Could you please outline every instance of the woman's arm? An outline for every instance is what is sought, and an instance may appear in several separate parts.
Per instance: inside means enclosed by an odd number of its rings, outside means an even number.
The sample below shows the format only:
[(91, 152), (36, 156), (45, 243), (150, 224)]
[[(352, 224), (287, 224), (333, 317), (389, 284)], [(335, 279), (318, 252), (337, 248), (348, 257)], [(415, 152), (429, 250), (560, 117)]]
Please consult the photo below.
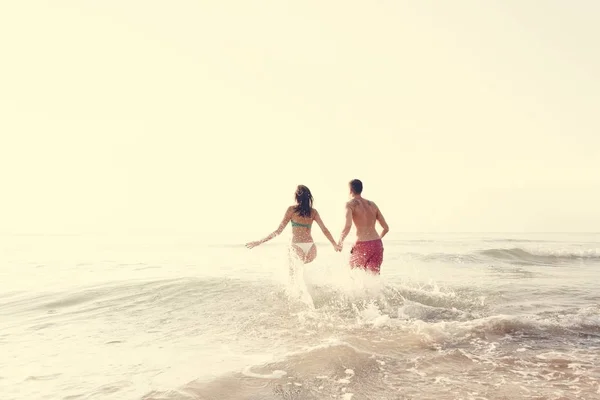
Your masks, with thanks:
[(315, 215), (314, 219), (317, 223), (326, 237), (331, 243), (336, 251), (339, 251), (338, 245), (335, 241), (329, 230), (327, 228), (323, 222), (317, 210), (315, 208)]
[(278, 228), (270, 234), (261, 240), (252, 242), (246, 243), (246, 247), (250, 249), (270, 240), (277, 236), (281, 234), (285, 228), (285, 227), (292, 217), (293, 211), (292, 207), (289, 207), (286, 212)]

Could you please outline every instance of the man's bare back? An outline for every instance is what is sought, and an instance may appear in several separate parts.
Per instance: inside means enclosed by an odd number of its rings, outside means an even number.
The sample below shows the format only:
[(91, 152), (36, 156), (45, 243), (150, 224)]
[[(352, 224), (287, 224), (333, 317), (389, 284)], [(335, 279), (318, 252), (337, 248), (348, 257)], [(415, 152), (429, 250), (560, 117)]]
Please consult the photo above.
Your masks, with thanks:
[(353, 222), (356, 229), (356, 237), (357, 241), (363, 241), (379, 239), (382, 237), (376, 230), (376, 222), (384, 219), (375, 203), (365, 198), (359, 197), (351, 200), (346, 204), (347, 212), (351, 213)]
[[(350, 193), (353, 199), (346, 203), (346, 219), (344, 228), (341, 234), (338, 246), (341, 250), (344, 241), (351, 229), (353, 223), (356, 228), (356, 242), (352, 249), (351, 265), (354, 267), (362, 267), (379, 274), (379, 269), (383, 260), (383, 245), (381, 239), (389, 232), (389, 227), (379, 208), (374, 202), (362, 197), (362, 182), (356, 179), (350, 182)], [(376, 231), (376, 222), (379, 222), (383, 228), (381, 235)]]

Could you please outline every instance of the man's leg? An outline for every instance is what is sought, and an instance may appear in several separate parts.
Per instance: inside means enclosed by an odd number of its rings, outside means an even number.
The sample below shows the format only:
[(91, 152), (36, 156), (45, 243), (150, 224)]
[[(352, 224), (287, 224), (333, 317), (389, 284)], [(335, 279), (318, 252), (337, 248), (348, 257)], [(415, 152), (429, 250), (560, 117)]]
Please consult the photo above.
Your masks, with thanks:
[(381, 265), (383, 261), (383, 245), (381, 240), (371, 240), (373, 241), (358, 242), (352, 247), (350, 259), (350, 268), (360, 268), (371, 271), (376, 274), (379, 274)]
[(381, 245), (373, 246), (370, 256), (365, 265), (366, 269), (377, 275), (380, 274), (380, 269), (383, 262), (383, 252), (384, 250), (382, 244)]
[(352, 269), (357, 268), (364, 268), (366, 261), (364, 249), (362, 247), (361, 242), (356, 242), (352, 247), (350, 253), (349, 264)]

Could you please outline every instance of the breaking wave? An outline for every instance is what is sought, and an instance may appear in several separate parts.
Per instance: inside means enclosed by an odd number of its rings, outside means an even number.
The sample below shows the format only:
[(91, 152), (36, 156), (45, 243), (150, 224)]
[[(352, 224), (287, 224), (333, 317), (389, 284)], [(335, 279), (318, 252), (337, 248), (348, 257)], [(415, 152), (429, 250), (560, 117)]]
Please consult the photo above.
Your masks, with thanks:
[(569, 251), (547, 250), (527, 250), (520, 248), (513, 248), (505, 249), (500, 248), (496, 249), (491, 249), (480, 251), (479, 254), (489, 258), (517, 264), (534, 264), (544, 265), (562, 263), (567, 263), (575, 261), (600, 261), (600, 253), (599, 249), (589, 249), (576, 252)]
[(498, 261), (520, 265), (549, 265), (564, 264), (576, 262), (600, 262), (600, 248), (591, 248), (577, 251), (569, 250), (561, 250), (526, 249), (515, 247), (513, 248), (494, 248), (463, 253), (444, 253), (442, 252), (423, 254), (408, 253), (408, 255), (419, 259), (426, 262), (440, 262), (458, 264), (478, 264), (493, 261)]

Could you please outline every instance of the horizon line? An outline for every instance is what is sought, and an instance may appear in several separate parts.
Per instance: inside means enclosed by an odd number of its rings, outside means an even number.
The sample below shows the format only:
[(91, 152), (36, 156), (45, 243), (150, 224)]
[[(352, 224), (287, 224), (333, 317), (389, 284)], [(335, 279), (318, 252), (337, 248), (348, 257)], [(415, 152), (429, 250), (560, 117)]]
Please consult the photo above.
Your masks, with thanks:
[[(600, 231), (397, 231), (393, 232), (389, 232), (388, 235), (393, 234), (600, 234)], [(105, 232), (89, 232), (53, 233), (48, 232), (44, 233), (39, 232), (19, 233), (0, 232), (0, 236), (67, 236), (90, 235), (116, 235), (115, 231), (107, 231)], [(167, 232), (134, 232), (122, 233), (122, 235), (206, 235), (208, 232)], [(217, 235), (227, 235), (227, 232), (213, 232)], [(242, 233), (236, 232), (230, 233), (236, 235)]]

